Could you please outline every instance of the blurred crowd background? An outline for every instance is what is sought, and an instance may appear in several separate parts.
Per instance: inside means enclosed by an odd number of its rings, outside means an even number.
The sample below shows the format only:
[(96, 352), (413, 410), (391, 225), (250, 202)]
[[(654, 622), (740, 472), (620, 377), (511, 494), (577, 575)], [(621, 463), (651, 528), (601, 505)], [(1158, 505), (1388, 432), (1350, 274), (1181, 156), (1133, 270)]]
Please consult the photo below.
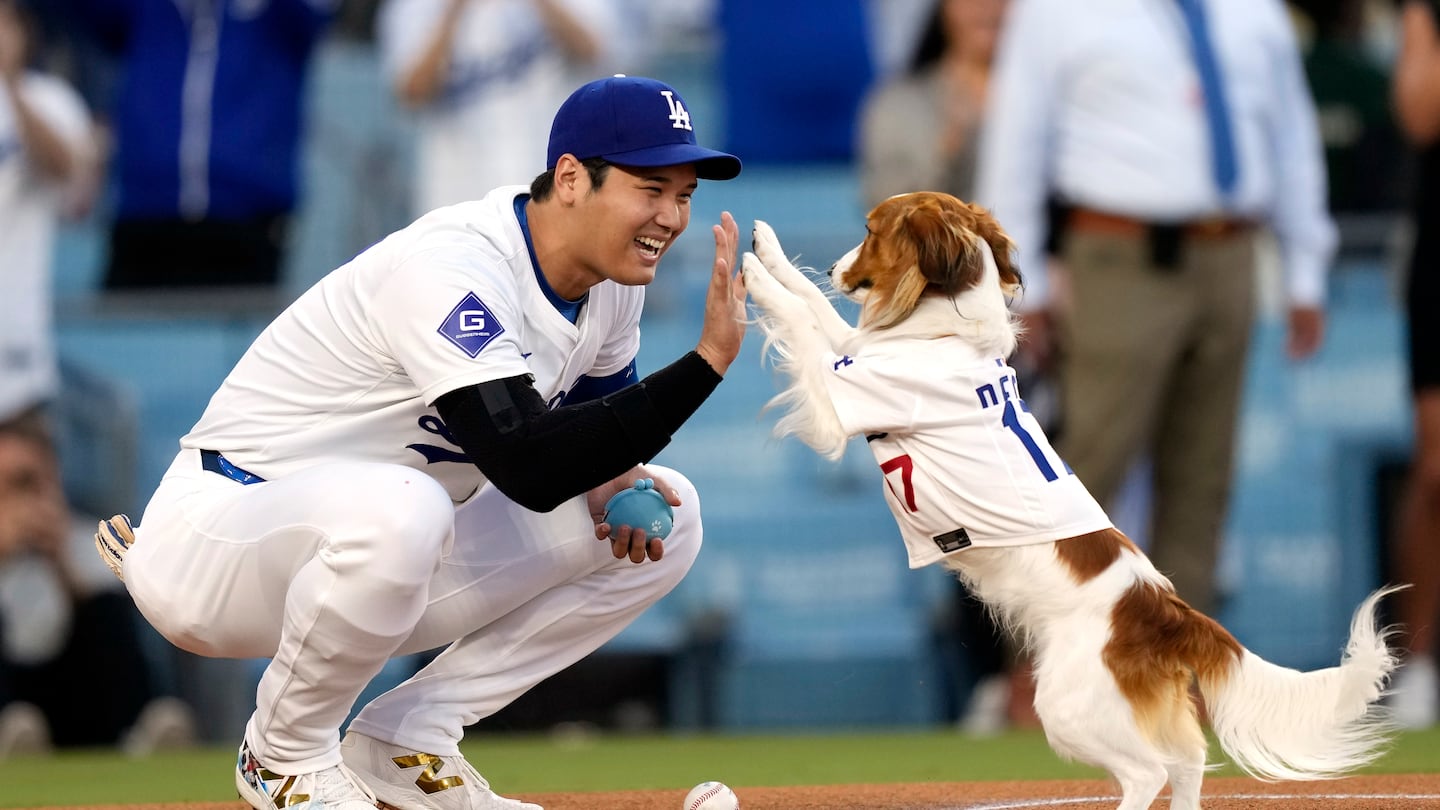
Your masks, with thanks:
[[(46, 216), (34, 218), (4, 168), (12, 146), (0, 135), (0, 271), (0, 328), (44, 335), (34, 357), (8, 352), (0, 366), (0, 656), (0, 755), (71, 745), (118, 746), (138, 755), (171, 745), (223, 742), (248, 716), (259, 665), (179, 654), (145, 626), (89, 545), (95, 519), (124, 511), (135, 517), (212, 391), (271, 317), (321, 276), (423, 211), (538, 175), (551, 114), (577, 84), (615, 71), (659, 77), (685, 94), (700, 142), (741, 156), (746, 171), (732, 183), (702, 185), (694, 199), (694, 227), (673, 247), (648, 295), (641, 369), (664, 363), (696, 333), (712, 249), (705, 225), (729, 209), (743, 225), (766, 219), (801, 265), (824, 268), (861, 239), (867, 208), (889, 193), (936, 186), (970, 198), (981, 115), (1008, 100), (984, 93), (994, 38), (937, 32), (933, 0), (0, 0), (0, 73), (20, 38), (28, 70), (53, 83), (36, 91), (70, 157), (53, 165)], [(481, 724), (488, 731), (532, 730), (577, 723), (621, 730), (818, 728), (952, 724), (973, 734), (1027, 721), (1022, 711), (984, 688), (1014, 661), (943, 572), (910, 570), (863, 444), (830, 464), (796, 443), (773, 441), (761, 410), (774, 385), (753, 338), (721, 388), (658, 460), (689, 473), (705, 499), (706, 548), (681, 587), (604, 649)], [(1415, 155), (1394, 119), (1390, 87), (1401, 39), (1401, 6), (1390, 0), (1309, 0), (1286, 5), (1313, 103), (1339, 248), (1330, 269), (1327, 337), (1317, 353), (1297, 364), (1283, 358), (1287, 331), (1279, 248), (1262, 240), (1255, 329), (1245, 367), (1232, 490), (1214, 570), (1213, 612), (1247, 645), (1278, 663), (1305, 668), (1333, 664), (1358, 598), (1384, 581), (1406, 578), (1388, 562), (1414, 442), (1401, 291), (1411, 238)], [(1147, 492), (1142, 466), (1111, 506), (1121, 528), (1145, 543)], [(1065, 406), (1042, 365), (1022, 369), (1031, 409), (1058, 420)], [(926, 71), (946, 58), (955, 64), (947, 101), (926, 102)], [(971, 26), (1003, 25), (1001, 0), (966, 0)], [(24, 105), (5, 102), (0, 125), (24, 126)], [(58, 378), (33, 373), (53, 350)], [(400, 660), (372, 688), (409, 674)]]

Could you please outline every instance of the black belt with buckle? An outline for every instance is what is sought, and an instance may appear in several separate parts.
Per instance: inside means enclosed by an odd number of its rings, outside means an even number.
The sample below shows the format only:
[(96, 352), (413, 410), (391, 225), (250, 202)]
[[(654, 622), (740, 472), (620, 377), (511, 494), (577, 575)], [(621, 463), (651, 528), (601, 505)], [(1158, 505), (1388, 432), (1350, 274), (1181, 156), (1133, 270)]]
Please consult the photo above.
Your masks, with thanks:
[(1252, 232), (1257, 225), (1251, 220), (1232, 217), (1217, 217), (1177, 222), (1152, 222), (1078, 206), (1052, 202), (1051, 215), (1060, 217), (1053, 227), (1058, 227), (1060, 235), (1067, 231), (1103, 233), (1143, 240), (1148, 244), (1152, 265), (1165, 271), (1178, 267), (1181, 250), (1187, 241), (1204, 241), (1230, 238)]
[(246, 485), (266, 482), (263, 478), (240, 468), (226, 459), (217, 451), (200, 449), (202, 468), (208, 471), (224, 476), (241, 484)]

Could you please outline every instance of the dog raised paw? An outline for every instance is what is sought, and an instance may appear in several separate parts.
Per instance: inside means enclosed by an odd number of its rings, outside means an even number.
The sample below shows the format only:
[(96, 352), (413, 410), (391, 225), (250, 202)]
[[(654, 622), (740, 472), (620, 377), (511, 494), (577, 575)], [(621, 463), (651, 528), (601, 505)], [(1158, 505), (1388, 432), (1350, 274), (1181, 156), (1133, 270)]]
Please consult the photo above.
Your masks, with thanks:
[(818, 287), (805, 272), (796, 267), (786, 256), (774, 231), (766, 222), (757, 219), (753, 234), (753, 246), (760, 261), (775, 279), (796, 294), (808, 297), (813, 291), (823, 296)]
[(752, 245), (754, 253), (763, 265), (773, 273), (779, 270), (789, 270), (793, 272), (799, 272), (785, 255), (777, 235), (773, 229), (764, 220), (756, 220), (752, 235)]
[(771, 271), (754, 253), (746, 252), (742, 258), (742, 273), (747, 290), (752, 300), (765, 314), (782, 319), (794, 319), (806, 316), (808, 310), (802, 301), (789, 291), (772, 276)]

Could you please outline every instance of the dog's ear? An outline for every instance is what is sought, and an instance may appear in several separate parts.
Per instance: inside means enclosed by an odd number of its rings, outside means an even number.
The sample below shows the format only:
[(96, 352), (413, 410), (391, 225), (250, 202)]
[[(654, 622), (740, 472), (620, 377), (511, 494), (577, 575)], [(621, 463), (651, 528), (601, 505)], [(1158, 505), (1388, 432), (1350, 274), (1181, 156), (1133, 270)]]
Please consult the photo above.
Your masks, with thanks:
[(987, 209), (972, 203), (963, 203), (971, 215), (970, 229), (984, 239), (989, 246), (998, 270), (1000, 282), (1008, 295), (1013, 295), (1024, 283), (1019, 267), (1014, 258), (1014, 243), (995, 218)]
[(974, 240), (980, 237), (973, 228), (975, 217), (967, 204), (933, 195), (926, 195), (906, 213), (905, 227), (915, 249), (917, 266), (924, 280), (948, 296), (954, 296), (974, 285), (984, 271), (983, 261)]

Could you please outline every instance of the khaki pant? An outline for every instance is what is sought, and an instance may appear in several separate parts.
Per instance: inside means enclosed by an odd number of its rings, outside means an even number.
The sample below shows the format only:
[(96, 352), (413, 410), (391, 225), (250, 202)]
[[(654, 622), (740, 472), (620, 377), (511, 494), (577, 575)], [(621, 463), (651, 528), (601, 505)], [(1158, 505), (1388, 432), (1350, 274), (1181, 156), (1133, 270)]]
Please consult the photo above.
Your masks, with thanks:
[(1153, 462), (1150, 556), (1161, 571), (1171, 577), (1180, 596), (1207, 614), (1215, 610), (1214, 573), (1226, 514), (1248, 345), (1253, 319), (1256, 254), (1253, 233), (1187, 241), (1174, 268), (1153, 267), (1145, 239), (1076, 231), (1067, 236), (1064, 257), (1072, 289), (1071, 307), (1059, 315), (1063, 425), (1058, 450), (1100, 503), (1110, 505), (1134, 460), (1148, 454)]

